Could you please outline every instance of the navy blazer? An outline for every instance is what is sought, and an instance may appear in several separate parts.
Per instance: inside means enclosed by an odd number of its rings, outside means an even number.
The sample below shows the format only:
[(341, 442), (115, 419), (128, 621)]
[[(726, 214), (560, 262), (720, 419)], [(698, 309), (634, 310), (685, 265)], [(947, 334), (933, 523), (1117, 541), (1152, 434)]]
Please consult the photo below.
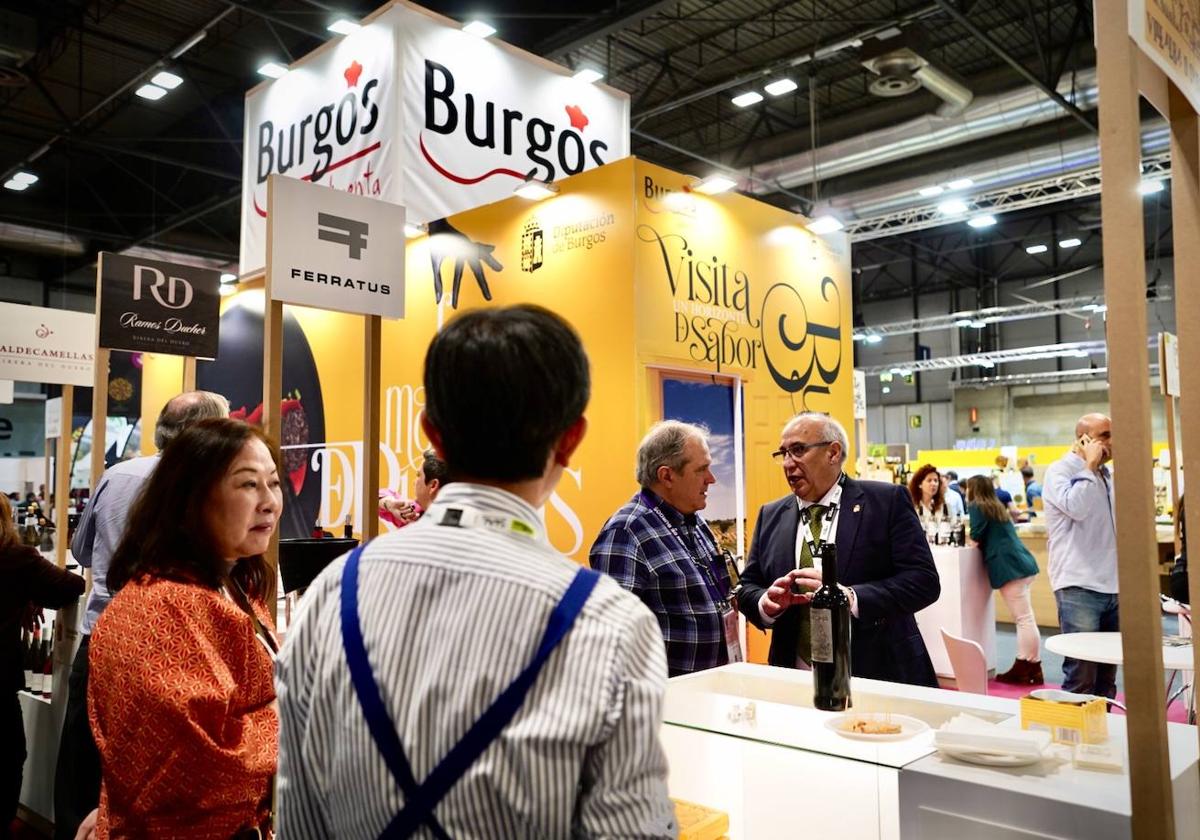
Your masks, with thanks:
[[(937, 687), (937, 677), (913, 615), (939, 598), (940, 583), (929, 546), (906, 487), (879, 482), (848, 479), (844, 480), (835, 539), (837, 549), (839, 582), (855, 589), (858, 616), (851, 621), (851, 668), (853, 676)], [(739, 608), (751, 623), (765, 630), (757, 607), (762, 595), (774, 581), (795, 568), (795, 543), (800, 520), (797, 498), (791, 494), (760, 509), (739, 596)], [(771, 665), (795, 667), (797, 618), (802, 607), (794, 605), (773, 622), (769, 659)]]

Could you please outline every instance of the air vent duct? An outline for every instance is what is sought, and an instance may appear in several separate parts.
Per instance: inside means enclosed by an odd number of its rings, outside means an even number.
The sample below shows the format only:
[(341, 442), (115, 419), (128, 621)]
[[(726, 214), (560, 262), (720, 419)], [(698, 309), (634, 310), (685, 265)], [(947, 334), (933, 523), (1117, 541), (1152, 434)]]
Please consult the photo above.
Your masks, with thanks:
[(872, 94), (883, 97), (896, 97), (909, 94), (923, 87), (944, 101), (938, 112), (942, 116), (957, 116), (973, 101), (973, 93), (951, 70), (940, 65), (930, 57), (931, 53), (919, 28), (914, 26), (886, 39), (874, 39), (864, 43), (861, 56), (861, 64), (877, 76), (868, 86)]

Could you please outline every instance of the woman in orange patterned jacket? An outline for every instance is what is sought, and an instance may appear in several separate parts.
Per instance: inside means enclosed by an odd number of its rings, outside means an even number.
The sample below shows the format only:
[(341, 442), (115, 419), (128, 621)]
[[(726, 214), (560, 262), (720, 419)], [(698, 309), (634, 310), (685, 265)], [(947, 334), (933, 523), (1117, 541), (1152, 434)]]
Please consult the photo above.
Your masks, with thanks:
[(94, 828), (96, 837), (214, 838), (267, 836), (270, 830), (270, 796), (277, 759), (277, 719), (273, 681), (274, 637), (264, 603), (270, 577), (264, 555), (282, 508), (278, 452), (260, 431), (238, 420), (207, 420), (186, 429), (169, 445), (130, 514), (125, 535), (112, 560), (107, 580), (117, 594), (97, 624), (90, 647), (89, 715), (102, 763), (102, 791)]

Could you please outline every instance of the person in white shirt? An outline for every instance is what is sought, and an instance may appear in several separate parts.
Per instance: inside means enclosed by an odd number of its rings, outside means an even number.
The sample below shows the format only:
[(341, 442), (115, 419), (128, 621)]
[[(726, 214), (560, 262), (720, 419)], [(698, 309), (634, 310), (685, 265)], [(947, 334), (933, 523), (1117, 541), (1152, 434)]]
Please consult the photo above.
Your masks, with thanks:
[[(1112, 475), (1106, 465), (1111, 458), (1111, 421), (1106, 415), (1093, 413), (1080, 417), (1075, 430), (1077, 440), (1071, 451), (1052, 464), (1046, 471), (1042, 494), (1046, 521), (1050, 584), (1055, 596), (1062, 633), (1119, 631), (1117, 559)], [(1064, 660), (1064, 690), (1114, 698), (1116, 667), (1068, 658)]]
[(277, 662), (280, 737), (276, 828), (281, 839), (374, 840), (380, 836), (453, 838), (582, 837), (668, 838), (678, 833), (666, 783), (667, 763), (659, 740), (668, 668), (658, 622), (641, 601), (610, 577), (578, 565), (550, 546), (540, 513), (584, 436), (591, 378), (580, 338), (563, 319), (537, 306), (475, 309), (458, 316), (436, 335), (425, 356), (423, 427), (451, 479), (421, 519), (329, 565), (306, 592)]
[(958, 491), (950, 487), (951, 481), (947, 474), (943, 473), (940, 476), (940, 481), (944, 496), (946, 512), (949, 517), (956, 519), (965, 515), (965, 505), (963, 497)]

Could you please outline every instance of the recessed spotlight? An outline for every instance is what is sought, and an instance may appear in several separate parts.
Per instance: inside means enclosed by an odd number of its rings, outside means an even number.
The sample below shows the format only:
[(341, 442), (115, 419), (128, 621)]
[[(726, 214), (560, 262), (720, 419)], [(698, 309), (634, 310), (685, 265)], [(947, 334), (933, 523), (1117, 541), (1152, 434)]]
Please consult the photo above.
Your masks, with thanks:
[(340, 35), (349, 35), (359, 30), (361, 25), (346, 18), (339, 18), (327, 26), (328, 30)]
[(404, 226), (404, 232), (406, 239), (413, 239), (418, 238), (428, 233), (428, 228), (427, 224), (406, 222)]
[(605, 77), (604, 74), (594, 68), (586, 67), (577, 71), (572, 78), (578, 81), (589, 84), (594, 83)]
[(930, 198), (941, 195), (944, 191), (942, 187), (937, 185), (930, 186), (921, 188), (918, 192), (921, 197)]
[(964, 190), (974, 185), (973, 179), (967, 178), (960, 178), (948, 182), (947, 187), (951, 190)]
[(967, 212), (967, 205), (962, 201), (958, 199), (949, 199), (938, 204), (937, 208), (939, 212), (945, 215), (959, 215)]
[(1028, 255), (1035, 255), (1044, 253), (1048, 250), (1048, 246), (1041, 244), (1026, 246), (1025, 250)]
[(875, 345), (881, 343), (883, 339), (882, 335), (872, 334), (865, 337), (865, 342), (868, 344)]
[(558, 187), (552, 184), (533, 179), (529, 179), (525, 181), (514, 190), (514, 194), (529, 200), (541, 200), (552, 196), (558, 193)]
[(496, 28), (485, 22), (478, 20), (473, 20), (463, 26), (463, 31), (481, 38), (486, 38), (496, 33)]
[(1162, 180), (1144, 180), (1139, 183), (1138, 192), (1142, 195), (1152, 195), (1160, 192), (1164, 189)]
[(1066, 239), (1060, 240), (1058, 244), (1060, 248), (1064, 248), (1064, 249), (1076, 247), (1082, 244), (1079, 238), (1072, 237)]
[(169, 71), (163, 70), (154, 75), (151, 79), (152, 83), (167, 90), (173, 90), (184, 82), (183, 78)]
[(807, 224), (807, 229), (814, 234), (821, 235), (841, 230), (844, 226), (842, 222), (832, 215), (824, 215)]
[(790, 92), (796, 90), (798, 86), (796, 82), (789, 78), (784, 78), (772, 82), (764, 86), (765, 92), (773, 96), (779, 96)]
[(11, 176), (11, 180), (20, 183), (31, 185), (39, 180), (38, 176), (28, 171), (17, 171)]
[(738, 107), (746, 107), (763, 101), (764, 97), (759, 93), (755, 91), (748, 91), (732, 98), (731, 100), (734, 105)]
[(996, 220), (994, 216), (988, 215), (980, 215), (972, 218), (968, 220), (968, 225), (973, 228), (980, 229), (990, 227), (996, 225)]
[(720, 173), (715, 173), (709, 175), (692, 185), (691, 190), (709, 195), (713, 195), (725, 192), (736, 186), (737, 181), (730, 176)]
[(144, 84), (135, 91), (135, 95), (151, 101), (155, 101), (162, 98), (167, 94), (167, 90), (154, 84)]
[(25, 190), (31, 185), (27, 182), (23, 182), (11, 179), (4, 183), (4, 187), (12, 191), (20, 192)]
[(288, 68), (274, 61), (268, 61), (259, 66), (257, 72), (261, 75), (274, 79), (280, 78), (284, 76), (288, 73)]

